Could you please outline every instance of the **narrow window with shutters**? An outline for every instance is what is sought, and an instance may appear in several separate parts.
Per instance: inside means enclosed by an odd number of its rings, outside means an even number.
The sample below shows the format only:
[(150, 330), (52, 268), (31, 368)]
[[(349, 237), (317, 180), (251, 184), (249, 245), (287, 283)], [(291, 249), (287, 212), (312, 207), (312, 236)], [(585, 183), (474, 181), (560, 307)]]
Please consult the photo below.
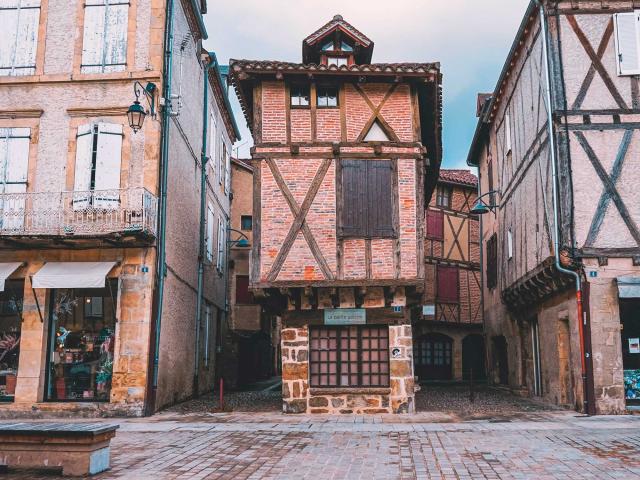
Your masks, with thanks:
[(224, 184), (225, 194), (229, 194), (231, 186), (231, 158), (229, 153), (227, 151), (225, 159), (225, 182)]
[(346, 237), (377, 238), (392, 238), (397, 235), (393, 222), (393, 209), (396, 208), (393, 196), (392, 163), (387, 160), (342, 160), (342, 216), (339, 231), (340, 235)]
[(206, 255), (209, 262), (213, 262), (214, 248), (214, 221), (215, 217), (213, 209), (210, 203), (207, 211), (207, 228), (206, 251)]
[(614, 14), (615, 32), (615, 44), (617, 60), (618, 75), (635, 75), (640, 74), (640, 50), (639, 41), (640, 35), (639, 31), (640, 27), (640, 12), (636, 11), (634, 12)]
[(85, 0), (85, 10), (83, 36), (82, 62), (81, 69), (82, 73), (108, 73), (124, 71), (126, 67), (128, 20), (129, 0)]
[(427, 230), (426, 234), (428, 239), (435, 240), (444, 240), (444, 212), (441, 210), (427, 210), (426, 215), (426, 220)]
[(212, 171), (212, 178), (215, 178), (216, 171), (217, 153), (217, 128), (215, 114), (211, 112), (210, 126), (210, 130), (209, 161)]
[(437, 271), (437, 298), (439, 302), (448, 303), (459, 303), (459, 283), (458, 278), (459, 274), (458, 267), (438, 266)]
[(494, 289), (497, 285), (497, 235), (493, 234), (490, 239), (486, 243), (486, 271), (487, 289)]
[(95, 124), (81, 125), (78, 129), (76, 144), (76, 157), (74, 177), (73, 209), (78, 210), (93, 208), (103, 210), (111, 210), (119, 208), (120, 198), (120, 183), (123, 129), (121, 124), (99, 123)]
[(225, 170), (224, 163), (227, 156), (227, 147), (225, 143), (222, 143), (222, 153), (219, 157), (218, 162), (218, 176), (219, 184), (223, 186), (224, 180)]
[(2, 27), (0, 34), (0, 76), (11, 76), (34, 75), (36, 66), (36, 56), (40, 15), (40, 0), (2, 0), (0, 4), (0, 20)]
[(22, 194), (26, 193), (29, 156), (30, 128), (0, 128), (0, 194), (3, 194), (0, 203), (0, 230), (20, 230), (24, 228), (25, 198)]
[(226, 235), (224, 222), (220, 216), (218, 219), (218, 241), (217, 264), (217, 268), (220, 273), (224, 272), (225, 253)]
[(508, 112), (504, 118), (505, 152), (507, 155), (511, 153), (512, 147), (512, 135), (510, 118), (510, 114)]

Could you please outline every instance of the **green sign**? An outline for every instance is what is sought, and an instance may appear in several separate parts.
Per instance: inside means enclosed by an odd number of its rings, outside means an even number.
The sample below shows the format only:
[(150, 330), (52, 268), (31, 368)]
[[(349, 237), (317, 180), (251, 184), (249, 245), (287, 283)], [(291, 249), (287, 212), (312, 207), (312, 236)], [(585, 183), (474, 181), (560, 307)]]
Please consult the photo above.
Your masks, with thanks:
[(361, 325), (366, 324), (366, 309), (324, 309), (324, 321), (325, 325)]

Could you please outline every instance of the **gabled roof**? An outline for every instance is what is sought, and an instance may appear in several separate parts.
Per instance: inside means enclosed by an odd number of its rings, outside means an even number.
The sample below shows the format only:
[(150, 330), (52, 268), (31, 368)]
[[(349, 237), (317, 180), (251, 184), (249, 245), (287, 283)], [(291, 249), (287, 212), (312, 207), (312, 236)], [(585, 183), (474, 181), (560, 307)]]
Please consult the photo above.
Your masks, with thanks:
[(477, 187), (478, 183), (478, 178), (468, 170), (460, 169), (441, 169), (440, 171), (439, 182), (451, 183), (456, 184), (472, 187)]
[(323, 39), (337, 30), (339, 30), (350, 37), (354, 41), (358, 47), (359, 52), (357, 55), (362, 60), (358, 63), (370, 63), (372, 58), (374, 42), (348, 22), (340, 15), (335, 15), (333, 19), (320, 28), (303, 40), (303, 62), (308, 63), (312, 62), (314, 47)]

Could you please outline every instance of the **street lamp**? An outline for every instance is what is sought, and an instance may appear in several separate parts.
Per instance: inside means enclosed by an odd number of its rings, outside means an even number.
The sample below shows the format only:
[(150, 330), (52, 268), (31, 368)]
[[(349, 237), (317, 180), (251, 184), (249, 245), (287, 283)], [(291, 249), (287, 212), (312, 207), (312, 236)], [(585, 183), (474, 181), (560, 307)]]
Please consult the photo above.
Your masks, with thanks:
[(477, 215), (482, 215), (486, 214), (490, 212), (494, 213), (494, 217), (496, 214), (496, 210), (501, 206), (494, 204), (492, 197), (489, 204), (482, 200), (486, 195), (500, 194), (500, 192), (495, 189), (480, 196), (469, 213)]
[[(136, 99), (132, 105), (129, 108), (127, 113), (129, 125), (133, 130), (135, 135), (142, 127), (146, 116), (150, 114), (154, 119), (156, 115), (155, 106), (155, 95), (157, 88), (155, 84), (150, 82), (145, 87), (137, 80), (134, 84), (134, 92)], [(143, 93), (149, 107), (148, 111), (141, 105), (139, 100), (141, 95)]]
[(231, 228), (230, 227), (228, 231), (238, 233), (241, 237), (240, 239), (234, 240), (229, 239), (228, 242), (230, 246), (235, 247), (249, 247), (250, 245), (248, 237), (242, 232)]

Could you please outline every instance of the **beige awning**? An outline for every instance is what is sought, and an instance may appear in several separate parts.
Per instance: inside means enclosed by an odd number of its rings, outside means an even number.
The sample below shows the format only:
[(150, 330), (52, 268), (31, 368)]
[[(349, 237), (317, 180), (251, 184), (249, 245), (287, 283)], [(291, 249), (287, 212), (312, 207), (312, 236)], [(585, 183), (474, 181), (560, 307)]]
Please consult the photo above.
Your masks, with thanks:
[(106, 285), (106, 277), (109, 272), (116, 264), (116, 262), (48, 262), (32, 277), (32, 288), (104, 288)]
[(23, 264), (20, 262), (14, 262), (12, 263), (0, 263), (0, 292), (4, 291), (5, 283), (6, 279), (16, 270)]
[(618, 277), (617, 280), (619, 294), (619, 298), (640, 298), (640, 277)]

